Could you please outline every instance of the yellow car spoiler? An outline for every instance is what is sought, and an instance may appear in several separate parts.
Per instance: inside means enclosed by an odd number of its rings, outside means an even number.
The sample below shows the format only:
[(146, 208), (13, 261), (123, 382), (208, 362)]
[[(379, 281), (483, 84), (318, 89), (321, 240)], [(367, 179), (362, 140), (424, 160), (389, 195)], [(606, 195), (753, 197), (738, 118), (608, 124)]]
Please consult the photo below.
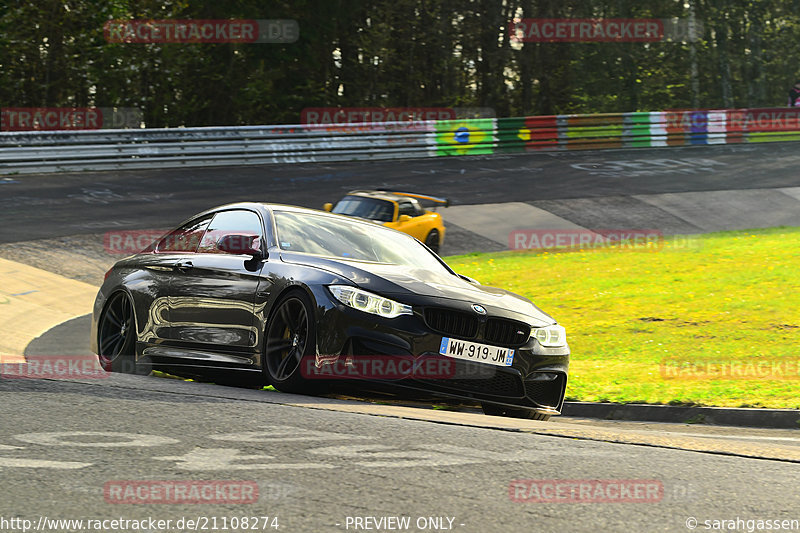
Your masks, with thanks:
[(369, 193), (390, 194), (415, 198), (415, 199), (429, 201), (438, 205), (444, 205), (444, 207), (449, 207), (450, 203), (449, 199), (426, 195), (406, 192), (382, 190), (359, 190), (357, 191), (351, 191), (351, 193)]

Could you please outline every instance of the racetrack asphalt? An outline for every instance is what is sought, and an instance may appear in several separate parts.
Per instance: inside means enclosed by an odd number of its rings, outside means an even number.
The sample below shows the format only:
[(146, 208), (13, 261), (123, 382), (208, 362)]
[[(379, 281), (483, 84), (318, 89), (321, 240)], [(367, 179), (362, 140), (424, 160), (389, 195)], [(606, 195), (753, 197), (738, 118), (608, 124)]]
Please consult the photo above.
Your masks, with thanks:
[[(750, 520), (800, 519), (796, 479), (800, 479), (800, 437), (793, 431), (568, 419), (545, 423), (412, 407), (290, 395), (147, 377), (114, 375), (92, 381), (0, 379), (0, 472), (3, 494), (0, 500), (0, 531), (12, 531), (2, 519), (113, 518), (188, 519), (278, 516), (281, 531), (368, 531), (351, 527), (353, 518), (408, 516), (411, 531), (514, 531), (647, 531), (732, 530), (716, 521), (731, 520), (746, 531)], [(731, 221), (746, 202), (749, 223), (794, 220), (798, 188), (796, 144), (695, 147), (433, 159), (393, 162), (11, 176), (0, 183), (0, 256), (97, 286), (105, 268), (117, 258), (103, 251), (102, 236), (105, 231), (144, 228), (167, 228), (198, 211), (229, 201), (258, 200), (318, 207), (352, 189), (385, 187), (451, 197), (455, 205), (524, 203), (581, 227), (665, 228), (671, 233), (696, 233)], [(117, 504), (103, 491), (107, 483), (122, 480), (245, 480), (260, 487), (255, 504)], [(514, 480), (537, 480), (542, 490), (564, 481), (654, 482), (662, 489), (657, 498), (627, 503), (590, 501), (518, 502), (535, 494)], [(28, 346), (28, 353), (85, 354), (85, 316), (58, 326)], [(502, 230), (487, 238), (469, 228), (469, 216), (463, 226), (451, 224), (444, 254), (505, 248)], [(436, 527), (414, 527), (430, 517), (447, 517)], [(706, 205), (731, 200), (705, 217)]]
[[(113, 519), (206, 520), (251, 516), (278, 517), (281, 532), (375, 531), (352, 525), (356, 517), (408, 516), (413, 525), (406, 529), (382, 528), (378, 531), (510, 531), (576, 532), (687, 531), (696, 519), (702, 528), (706, 520), (789, 520), (798, 518), (797, 480), (800, 476), (800, 440), (795, 433), (706, 433), (695, 427), (622, 429), (587, 423), (572, 424), (519, 421), (473, 414), (358, 404), (351, 402), (127, 375), (113, 375), (106, 379), (74, 381), (0, 380), (3, 424), (0, 434), (0, 467), (3, 483), (0, 518), (49, 519)], [(213, 482), (235, 480), (258, 485), (256, 503), (155, 503), (121, 504), (107, 484), (175, 481)], [(448, 517), (448, 527), (430, 527), (429, 517)], [(146, 531), (191, 531), (191, 527), (160, 529), (147, 526)], [(635, 492), (635, 485), (656, 486), (655, 492)], [(619, 501), (621, 493), (619, 484), (628, 484), (627, 501)], [(584, 494), (569, 488), (582, 484), (593, 488)], [(141, 499), (156, 498), (151, 492), (136, 492)]]
[[(420, 192), (450, 198), (454, 206), (524, 202), (584, 227), (632, 229), (664, 228), (668, 233), (693, 233), (723, 229), (745, 217), (748, 227), (800, 223), (800, 178), (795, 170), (800, 160), (796, 143), (774, 143), (573, 152), (557, 152), (394, 161), (97, 172), (10, 176), (0, 182), (0, 244), (100, 233), (118, 229), (168, 228), (195, 213), (220, 204), (244, 200), (283, 203), (319, 208), (326, 201), (335, 201), (351, 189), (382, 188)], [(442, 255), (506, 245), (504, 241), (481, 238), (468, 228), (451, 228)], [(500, 225), (504, 219), (502, 210), (494, 215)], [(447, 222), (447, 209), (441, 210)]]

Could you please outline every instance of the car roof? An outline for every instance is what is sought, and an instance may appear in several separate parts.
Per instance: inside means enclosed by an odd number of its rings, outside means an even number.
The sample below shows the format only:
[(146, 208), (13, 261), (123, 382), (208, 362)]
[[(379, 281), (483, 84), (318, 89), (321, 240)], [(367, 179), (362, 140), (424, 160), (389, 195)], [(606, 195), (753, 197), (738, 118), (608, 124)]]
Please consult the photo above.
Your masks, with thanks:
[(334, 217), (351, 223), (354, 222), (367, 225), (371, 227), (377, 225), (372, 221), (328, 212), (322, 210), (285, 204), (254, 202), (239, 202), (219, 206), (205, 211), (192, 217), (195, 218), (221, 211), (234, 209), (263, 210), (271, 213), (276, 211), (302, 213), (315, 215), (319, 216)]
[(364, 197), (373, 198), (395, 202), (399, 199), (398, 196), (392, 194), (385, 191), (369, 190), (358, 190), (354, 191), (350, 191), (346, 196), (357, 196)]
[(331, 214), (321, 210), (285, 204), (261, 202), (236, 202), (213, 207), (192, 216), (193, 218), (220, 211), (233, 209), (262, 210), (272, 211), (276, 210), (287, 211), (306, 212), (320, 214)]

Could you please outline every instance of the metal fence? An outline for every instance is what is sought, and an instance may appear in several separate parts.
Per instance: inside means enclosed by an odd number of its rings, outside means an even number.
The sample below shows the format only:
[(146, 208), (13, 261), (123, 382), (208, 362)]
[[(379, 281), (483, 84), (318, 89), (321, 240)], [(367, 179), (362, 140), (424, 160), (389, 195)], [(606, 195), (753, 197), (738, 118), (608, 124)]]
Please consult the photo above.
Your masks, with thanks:
[(533, 117), (363, 124), (222, 127), (155, 129), (0, 132), (0, 174), (210, 166), (227, 166), (393, 159), (538, 151), (654, 147), (800, 140), (800, 109), (761, 109), (667, 111), (612, 114), (539, 116)]

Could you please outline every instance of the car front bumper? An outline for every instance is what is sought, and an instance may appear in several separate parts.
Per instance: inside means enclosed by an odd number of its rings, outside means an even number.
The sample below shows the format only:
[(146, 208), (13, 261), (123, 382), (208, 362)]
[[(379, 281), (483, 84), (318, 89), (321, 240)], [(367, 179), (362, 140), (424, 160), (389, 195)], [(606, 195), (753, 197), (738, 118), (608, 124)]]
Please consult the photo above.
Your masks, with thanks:
[[(417, 375), (399, 379), (394, 374), (381, 381), (388, 381), (392, 384), (464, 399), (483, 401), (506, 406), (527, 408), (548, 414), (558, 414), (562, 410), (567, 381), (570, 351), (568, 346), (553, 348), (544, 347), (531, 337), (524, 345), (514, 346), (515, 354), (512, 366), (498, 366), (452, 358), (439, 354), (442, 337), (449, 336), (431, 328), (426, 322), (422, 307), (414, 305), (414, 315), (404, 315), (389, 319), (352, 309), (337, 302), (323, 289), (324, 294), (317, 294), (317, 351), (319, 364), (340, 364), (342, 358), (355, 358), (396, 356), (400, 358), (441, 358), (449, 361), (447, 375), (427, 375), (420, 379)], [(481, 339), (469, 338), (462, 340), (491, 344)], [(379, 376), (370, 375), (369, 379), (382, 380)]]

